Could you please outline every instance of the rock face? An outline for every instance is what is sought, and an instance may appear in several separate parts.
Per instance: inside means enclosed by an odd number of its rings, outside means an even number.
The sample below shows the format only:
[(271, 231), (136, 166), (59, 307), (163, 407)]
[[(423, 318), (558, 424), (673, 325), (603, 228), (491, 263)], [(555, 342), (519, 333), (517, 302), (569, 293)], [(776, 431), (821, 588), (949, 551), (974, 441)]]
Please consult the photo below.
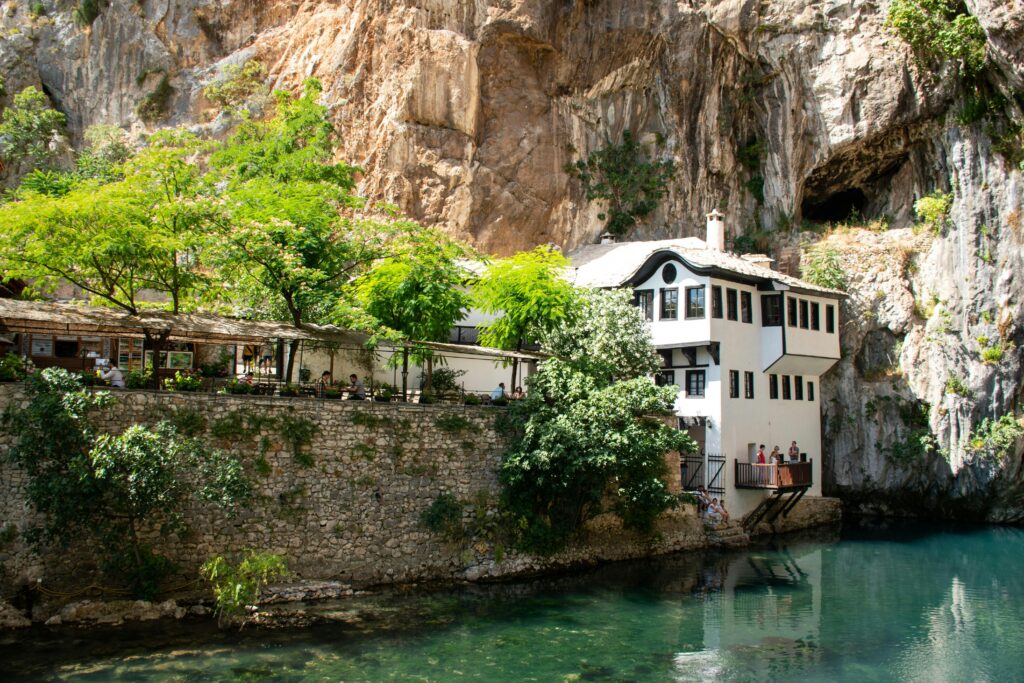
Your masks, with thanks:
[[(562, 167), (632, 130), (658, 155), (674, 159), (679, 170), (658, 210), (636, 231), (635, 239), (701, 234), (703, 213), (720, 206), (730, 215), (730, 235), (787, 232), (803, 220), (839, 220), (855, 210), (868, 219), (888, 216), (895, 229), (910, 224), (915, 199), (935, 190), (955, 193), (951, 221), (940, 236), (915, 247), (908, 274), (878, 270), (877, 260), (849, 259), (854, 293), (846, 310), (847, 356), (827, 383), (826, 460), (834, 490), (961, 501), (977, 515), (998, 519), (1021, 519), (1019, 446), (1000, 463), (969, 455), (964, 446), (982, 418), (1011, 411), (1021, 396), (1021, 172), (987, 123), (956, 124), (965, 91), (954, 64), (918, 64), (884, 22), (889, 0), (471, 0), (113, 0), (88, 29), (73, 24), (69, 3), (44, 0), (45, 16), (32, 19), (25, 3), (7, 3), (0, 12), (0, 64), (9, 94), (38, 83), (67, 114), (76, 137), (90, 123), (115, 123), (143, 131), (134, 108), (165, 75), (174, 90), (163, 126), (212, 119), (200, 91), (224, 65), (255, 57), (266, 65), (275, 87), (294, 88), (309, 75), (323, 79), (327, 103), (343, 135), (343, 156), (363, 166), (362, 193), (393, 202), (424, 223), (439, 225), (491, 252), (507, 253), (550, 241), (571, 249), (601, 233), (600, 206), (590, 203)], [(988, 34), (989, 82), (1010, 89), (1024, 87), (1024, 5), (1018, 0), (965, 0)], [(893, 460), (890, 445), (907, 437), (906, 421), (879, 405), (882, 395), (906, 404), (928, 403), (927, 424), (938, 437), (937, 455), (908, 462)], [(987, 366), (978, 359), (977, 337), (997, 339), (1008, 349), (1002, 362)], [(883, 255), (906, 239), (864, 236), (863, 252)], [(945, 393), (950, 376), (968, 384), (970, 397)], [(885, 357), (899, 372), (898, 386), (875, 366)]]

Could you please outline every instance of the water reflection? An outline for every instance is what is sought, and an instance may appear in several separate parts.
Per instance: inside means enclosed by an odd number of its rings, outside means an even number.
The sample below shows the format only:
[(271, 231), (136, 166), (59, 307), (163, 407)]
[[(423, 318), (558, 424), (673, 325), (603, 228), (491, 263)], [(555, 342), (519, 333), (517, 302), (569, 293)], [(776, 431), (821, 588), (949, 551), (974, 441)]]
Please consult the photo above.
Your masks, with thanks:
[(550, 681), (785, 680), (882, 681), (886, 680), (981, 681), (1014, 680), (1021, 664), (1024, 635), (1024, 532), (1006, 529), (957, 529), (923, 532), (901, 529), (885, 533), (852, 531), (842, 539), (784, 540), (772, 546), (735, 554), (690, 553), (647, 562), (615, 565), (571, 576), (423, 594), (389, 593), (317, 608), (344, 617), (344, 622), (300, 631), (223, 633), (193, 624), (157, 625), (99, 635), (67, 631), (36, 631), (29, 642), (0, 644), (0, 664), (29, 680), (205, 681), (412, 680)]

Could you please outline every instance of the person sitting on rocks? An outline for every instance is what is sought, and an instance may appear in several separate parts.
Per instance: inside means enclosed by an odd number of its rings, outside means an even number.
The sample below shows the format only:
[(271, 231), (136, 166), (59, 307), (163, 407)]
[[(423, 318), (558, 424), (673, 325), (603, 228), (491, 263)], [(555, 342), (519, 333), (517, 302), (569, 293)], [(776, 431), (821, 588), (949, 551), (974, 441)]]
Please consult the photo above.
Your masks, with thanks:
[(707, 493), (703, 485), (698, 485), (695, 495), (697, 502), (698, 515), (704, 516), (709, 509), (710, 503)]
[(722, 521), (720, 510), (717, 498), (712, 498), (706, 513), (706, 520), (712, 524), (717, 524)]
[(722, 522), (727, 523), (729, 522), (729, 514), (724, 505), (724, 500), (715, 499), (714, 503), (716, 507), (716, 511), (718, 516)]

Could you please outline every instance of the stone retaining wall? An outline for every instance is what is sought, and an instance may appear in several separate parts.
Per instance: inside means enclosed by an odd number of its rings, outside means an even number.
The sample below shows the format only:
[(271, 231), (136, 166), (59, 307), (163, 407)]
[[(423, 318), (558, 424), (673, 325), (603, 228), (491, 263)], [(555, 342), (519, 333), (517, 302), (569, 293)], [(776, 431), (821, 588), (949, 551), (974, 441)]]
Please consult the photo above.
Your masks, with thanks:
[[(258, 494), (251, 507), (231, 518), (216, 507), (199, 503), (185, 510), (189, 533), (157, 540), (157, 549), (178, 564), (184, 577), (195, 578), (198, 565), (212, 555), (254, 549), (284, 554), (297, 578), (338, 580), (356, 585), (450, 579), (483, 579), (538, 573), (564, 567), (652, 555), (715, 544), (719, 538), (707, 534), (692, 506), (685, 506), (659, 519), (657, 535), (647, 537), (623, 531), (614, 515), (603, 515), (589, 524), (581, 542), (552, 557), (525, 556), (477, 539), (458, 544), (447, 542), (421, 525), (420, 514), (443, 492), (465, 502), (467, 518), (493, 510), (498, 494), (497, 468), (507, 443), (495, 424), (503, 409), (454, 406), (428, 406), (139, 391), (115, 392), (116, 403), (96, 416), (101, 430), (116, 433), (135, 423), (152, 423), (174, 415), (205, 423), (210, 444), (239, 454)], [(19, 537), (0, 549), (0, 588), (42, 578), (51, 587), (80, 587), (97, 576), (97, 564), (86, 545), (35, 556)], [(256, 433), (215, 439), (210, 428), (246, 414), (302, 417), (315, 423), (318, 431), (302, 452), (312, 457), (312, 466), (302, 466), (276, 426), (264, 426)], [(0, 465), (0, 528), (12, 524), (23, 530), (32, 523), (33, 513), (24, 500), (25, 475), (5, 462)], [(800, 503), (827, 512), (811, 516), (815, 522), (838, 519), (838, 506), (821, 506), (821, 498)], [(25, 400), (18, 385), (0, 385), (0, 411), (12, 401)], [(6, 449), (10, 437), (0, 434), (0, 451)]]

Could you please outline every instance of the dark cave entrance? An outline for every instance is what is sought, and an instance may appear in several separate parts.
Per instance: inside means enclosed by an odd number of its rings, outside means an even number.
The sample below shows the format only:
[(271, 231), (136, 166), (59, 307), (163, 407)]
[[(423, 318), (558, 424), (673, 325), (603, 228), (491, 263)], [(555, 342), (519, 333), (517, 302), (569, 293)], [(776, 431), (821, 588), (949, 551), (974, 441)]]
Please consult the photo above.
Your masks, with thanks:
[(845, 221), (853, 215), (862, 215), (868, 201), (866, 196), (860, 188), (851, 188), (823, 197), (810, 197), (804, 200), (801, 206), (801, 212), (804, 219), (816, 222), (838, 222)]

